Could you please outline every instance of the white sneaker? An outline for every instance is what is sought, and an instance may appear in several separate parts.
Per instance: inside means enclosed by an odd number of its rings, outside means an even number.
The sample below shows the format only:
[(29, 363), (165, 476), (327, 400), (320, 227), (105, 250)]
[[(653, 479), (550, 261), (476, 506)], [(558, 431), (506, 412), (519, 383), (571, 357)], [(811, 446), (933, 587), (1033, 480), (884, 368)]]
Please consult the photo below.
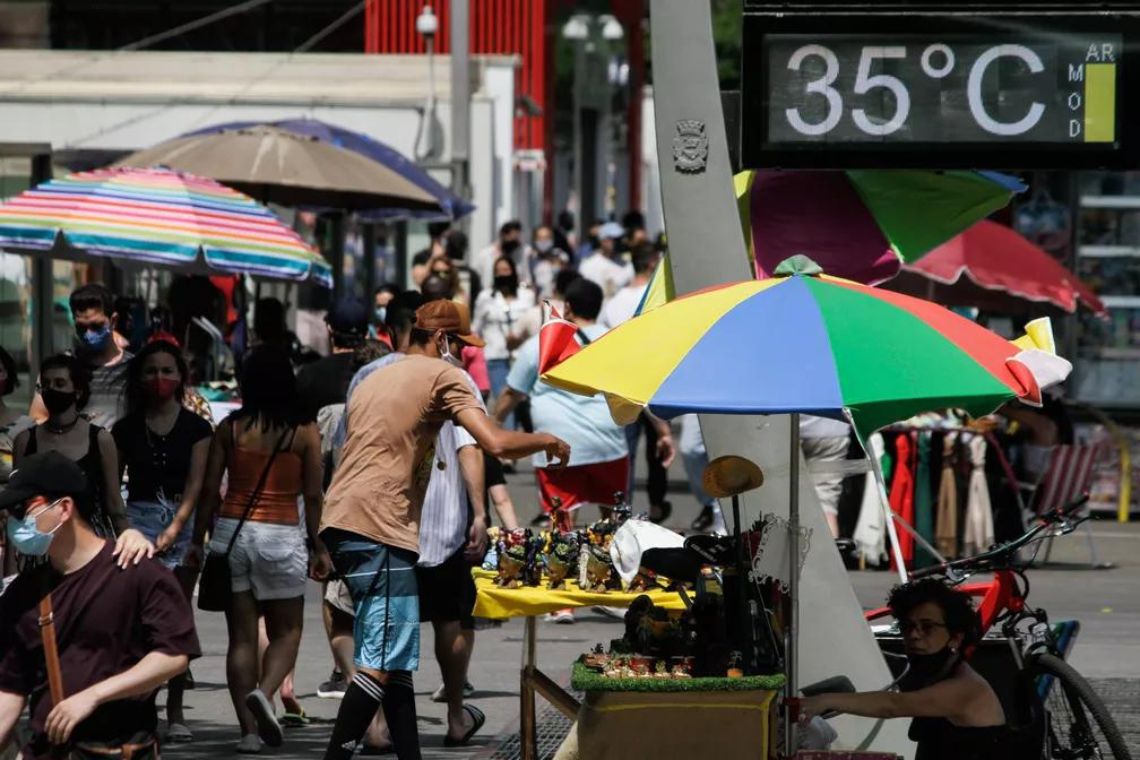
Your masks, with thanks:
[(554, 611), (546, 615), (546, 620), (552, 623), (566, 625), (575, 623), (575, 617), (573, 609), (567, 608)]
[(260, 754), (262, 750), (262, 740), (255, 734), (245, 734), (241, 739), (236, 746), (236, 752), (240, 754)]
[(620, 607), (598, 605), (591, 608), (596, 612), (605, 616), (620, 620), (624, 620), (627, 609)]

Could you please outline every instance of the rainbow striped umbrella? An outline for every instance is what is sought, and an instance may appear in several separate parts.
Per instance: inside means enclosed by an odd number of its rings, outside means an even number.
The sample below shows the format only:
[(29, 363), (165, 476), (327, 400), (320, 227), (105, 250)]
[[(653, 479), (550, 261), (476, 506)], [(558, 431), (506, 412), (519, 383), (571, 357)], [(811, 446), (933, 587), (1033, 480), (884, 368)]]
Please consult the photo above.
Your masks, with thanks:
[(728, 284), (693, 293), (647, 311), (602, 336), (547, 371), (542, 378), (552, 385), (583, 395), (605, 394), (617, 422), (631, 421), (643, 407), (666, 419), (684, 413), (770, 414), (803, 413), (850, 419), (862, 437), (885, 425), (930, 410), (959, 407), (975, 415), (988, 414), (1010, 398), (1036, 399), (1044, 386), (1068, 375), (1069, 363), (1041, 349), (1026, 350), (934, 303), (822, 274), (815, 263), (799, 255), (778, 267), (778, 277)]
[(0, 205), (0, 249), (51, 253), (68, 259), (89, 255), (192, 271), (249, 275), (297, 281), (312, 280), (328, 288), (333, 284), (330, 265), (270, 211), (245, 195), (209, 179), (167, 169), (116, 168), (77, 173), (39, 185)]

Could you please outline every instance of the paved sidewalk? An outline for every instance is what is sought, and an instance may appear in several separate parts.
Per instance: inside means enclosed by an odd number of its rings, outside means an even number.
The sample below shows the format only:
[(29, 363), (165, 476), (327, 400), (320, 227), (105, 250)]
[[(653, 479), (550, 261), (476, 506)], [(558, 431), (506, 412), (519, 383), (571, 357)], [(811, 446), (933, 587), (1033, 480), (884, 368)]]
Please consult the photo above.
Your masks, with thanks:
[[(1048, 609), (1054, 618), (1077, 617), (1084, 625), (1072, 662), (1096, 683), (1129, 738), (1140, 738), (1140, 718), (1135, 701), (1140, 689), (1140, 643), (1134, 634), (1140, 626), (1140, 524), (1124, 525), (1099, 521), (1093, 525), (1101, 554), (1119, 567), (1105, 571), (1086, 570), (1078, 564), (1085, 556), (1084, 539), (1078, 535), (1058, 542), (1054, 552), (1055, 565), (1029, 573), (1033, 586), (1030, 600)], [(434, 659), (430, 626), (424, 626), (421, 670), (416, 676), (417, 707), (425, 758), (484, 758), (491, 754), (496, 739), (516, 731), (519, 713), (518, 680), (523, 622), (516, 620), (497, 628), (478, 632), (470, 678), (477, 691), (471, 701), (485, 711), (488, 723), (469, 748), (444, 749), (441, 744), (446, 730), (443, 705), (430, 702), (429, 695), (441, 682)], [(187, 694), (188, 720), (196, 739), (192, 744), (164, 748), (164, 756), (174, 758), (231, 757), (238, 737), (232, 707), (224, 683), (225, 627), (221, 614), (197, 613), (205, 656), (192, 666), (199, 688)], [(329, 676), (331, 662), (319, 616), (317, 588), (314, 583), (307, 598), (304, 637), (297, 670), (297, 692), (314, 723), (306, 728), (288, 730), (286, 746), (263, 754), (280, 758), (320, 758), (340, 701), (315, 698), (315, 686)], [(620, 622), (588, 610), (579, 614), (579, 623), (567, 627), (539, 622), (539, 660), (550, 676), (565, 683), (570, 661), (599, 641), (605, 643), (621, 634)], [(871, 571), (850, 574), (860, 600), (867, 606), (878, 605), (895, 578), (887, 572)], [(511, 493), (524, 524), (537, 512), (532, 474), (526, 469), (510, 477)], [(675, 490), (670, 496), (676, 509), (670, 525), (682, 529), (696, 515), (696, 505), (687, 494)], [(634, 510), (648, 509), (640, 491)], [(579, 520), (596, 519), (589, 512)]]

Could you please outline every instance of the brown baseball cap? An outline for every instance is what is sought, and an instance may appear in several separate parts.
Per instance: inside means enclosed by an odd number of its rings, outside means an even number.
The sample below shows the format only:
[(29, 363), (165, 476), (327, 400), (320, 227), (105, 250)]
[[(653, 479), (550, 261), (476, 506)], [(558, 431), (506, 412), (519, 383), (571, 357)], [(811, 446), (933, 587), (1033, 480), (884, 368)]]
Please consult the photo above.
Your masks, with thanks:
[(468, 345), (481, 347), (485, 345), (483, 340), (471, 332), (470, 314), (466, 305), (450, 300), (435, 300), (420, 306), (415, 313), (416, 318), (415, 323), (416, 328), (433, 332), (438, 330), (442, 330)]

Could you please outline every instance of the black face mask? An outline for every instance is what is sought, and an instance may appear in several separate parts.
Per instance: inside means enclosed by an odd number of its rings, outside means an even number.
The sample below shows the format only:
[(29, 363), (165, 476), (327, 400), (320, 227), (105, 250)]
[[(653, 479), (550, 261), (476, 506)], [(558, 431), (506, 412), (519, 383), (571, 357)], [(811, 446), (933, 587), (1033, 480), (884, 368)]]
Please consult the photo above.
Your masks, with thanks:
[(945, 679), (952, 673), (960, 658), (959, 652), (951, 650), (948, 646), (932, 654), (919, 655), (913, 654), (907, 655), (908, 665), (908, 670), (905, 676), (899, 682), (900, 691), (914, 691), (931, 685)]
[(63, 412), (76, 403), (78, 395), (74, 392), (65, 392), (50, 388), (46, 388), (42, 390), (41, 395), (45, 408), (53, 415), (58, 414)]
[(520, 246), (519, 240), (505, 240), (500, 242), (500, 249), (503, 255), (509, 255), (514, 253)]
[(501, 275), (494, 277), (494, 287), (497, 291), (514, 294), (518, 289), (519, 281), (517, 275)]

